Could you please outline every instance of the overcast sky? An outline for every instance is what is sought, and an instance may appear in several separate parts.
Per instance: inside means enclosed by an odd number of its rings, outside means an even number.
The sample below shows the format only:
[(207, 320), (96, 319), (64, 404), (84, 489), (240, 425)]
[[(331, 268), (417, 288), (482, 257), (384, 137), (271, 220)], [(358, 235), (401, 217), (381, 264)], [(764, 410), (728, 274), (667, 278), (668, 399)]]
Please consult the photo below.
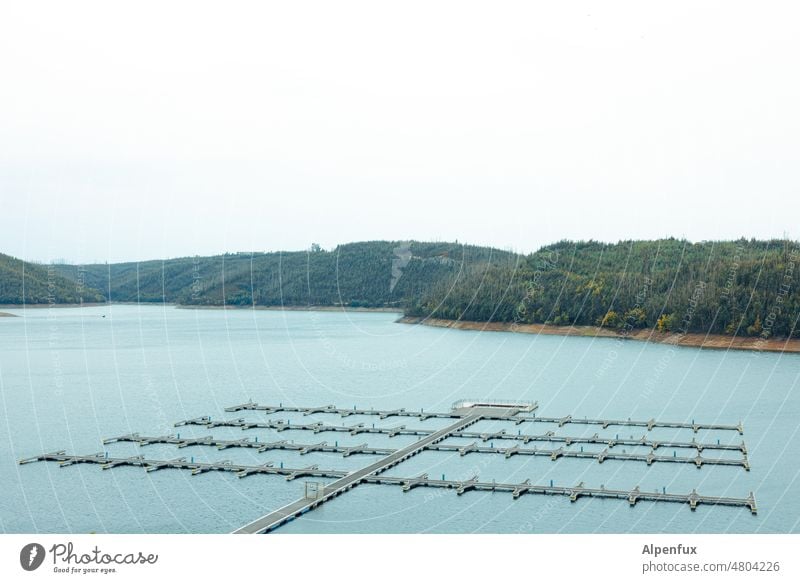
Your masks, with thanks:
[(392, 3), (362, 2), (217, 3), (212, 9), (200, 3), (18, 2), (4, 5), (0, 24), (0, 252), (35, 260), (116, 261), (255, 250), (304, 249), (315, 241), (328, 248), (343, 242), (376, 239), (456, 240), (527, 251), (562, 238), (609, 240), (682, 236), (694, 240), (746, 237), (800, 237), (800, 40), (794, 3), (655, 2)]

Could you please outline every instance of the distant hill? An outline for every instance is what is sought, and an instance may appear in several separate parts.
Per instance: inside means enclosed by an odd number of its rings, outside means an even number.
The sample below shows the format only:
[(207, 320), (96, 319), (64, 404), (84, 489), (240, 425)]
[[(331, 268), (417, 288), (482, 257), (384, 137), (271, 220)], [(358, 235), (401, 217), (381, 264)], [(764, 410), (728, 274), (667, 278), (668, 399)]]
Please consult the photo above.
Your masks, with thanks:
[(515, 269), (508, 266), (488, 266), (473, 270), (453, 285), (439, 285), (409, 306), (408, 315), (457, 320), (601, 326), (622, 332), (639, 328), (654, 328), (658, 331), (714, 333), (744, 336), (779, 337), (800, 336), (797, 319), (800, 314), (800, 248), (796, 242), (778, 240), (766, 241), (748, 240), (692, 243), (684, 240), (665, 239), (653, 241), (623, 241), (615, 244), (565, 241), (547, 246), (528, 256)]
[(338, 305), (357, 307), (402, 307), (429, 291), (433, 285), (456, 280), (475, 268), (493, 265), (512, 265), (521, 259), (517, 254), (486, 247), (446, 243), (372, 241), (341, 245), (330, 251), (315, 248), (309, 251), (246, 253), (103, 265), (56, 265), (57, 273), (76, 282), (82, 276), (86, 286), (97, 289), (112, 302), (166, 302), (193, 305), (323, 306)]
[(612, 244), (592, 241), (560, 241), (527, 256), (485, 247), (446, 243), (376, 241), (345, 244), (328, 251), (316, 247), (308, 251), (233, 254), (102, 265), (34, 265), (0, 254), (0, 304), (21, 304), (24, 272), (25, 303), (132, 302), (160, 302), (206, 306), (316, 306), (393, 307), (411, 316), (483, 322), (597, 326), (621, 332), (649, 328), (664, 332), (696, 332), (758, 337), (800, 337), (797, 319), (800, 312), (800, 248), (796, 242), (747, 240), (697, 243), (672, 238), (652, 241), (624, 241)]
[(106, 299), (98, 290), (79, 284), (78, 274), (73, 278), (68, 278), (61, 274), (57, 267), (51, 265), (45, 266), (23, 261), (7, 255), (0, 254), (0, 304), (57, 304), (91, 302), (102, 302)]

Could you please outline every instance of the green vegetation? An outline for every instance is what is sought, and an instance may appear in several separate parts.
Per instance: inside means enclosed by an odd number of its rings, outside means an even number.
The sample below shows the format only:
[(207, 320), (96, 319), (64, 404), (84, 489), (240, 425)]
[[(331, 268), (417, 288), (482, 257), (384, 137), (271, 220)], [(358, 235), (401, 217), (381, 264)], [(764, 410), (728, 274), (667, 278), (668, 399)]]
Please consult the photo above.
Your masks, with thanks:
[(59, 273), (57, 267), (51, 265), (45, 266), (23, 261), (0, 253), (0, 304), (56, 304), (90, 302), (102, 302), (106, 299), (95, 289), (78, 286), (77, 279), (73, 280), (66, 278)]
[(408, 315), (479, 321), (601, 326), (624, 334), (635, 329), (652, 328), (659, 332), (693, 332), (764, 337), (800, 336), (796, 322), (800, 311), (800, 250), (796, 242), (748, 240), (692, 243), (682, 240), (668, 239), (652, 241), (625, 241), (614, 244), (562, 241), (526, 256), (490, 248), (447, 243), (373, 241), (341, 245), (329, 252), (314, 244), (308, 251), (236, 254), (104, 265), (34, 265), (0, 254), (0, 304), (23, 304), (22, 277), (25, 273), (24, 303), (135, 302), (161, 302), (207, 306), (314, 306), (391, 307), (405, 310)]
[(209, 257), (193, 257), (157, 261), (82, 266), (58, 265), (57, 272), (76, 281), (81, 273), (87, 286), (97, 289), (113, 302), (166, 302), (190, 305), (223, 306), (299, 306), (404, 307), (413, 298), (422, 297), (435, 283), (449, 280), (480, 265), (500, 265), (515, 261), (517, 256), (511, 253), (489, 248), (448, 243), (436, 243), (375, 241), (341, 245), (328, 252), (314, 244), (309, 251), (258, 253), (240, 253)]
[(623, 332), (652, 326), (661, 332), (697, 332), (772, 337), (799, 336), (797, 321), (800, 311), (800, 249), (796, 242), (774, 240), (691, 243), (683, 240), (667, 239), (654, 241), (626, 241), (615, 244), (564, 241), (546, 247), (524, 258), (517, 268), (506, 266), (478, 266), (453, 284), (438, 285), (408, 308), (409, 315), (480, 321), (602, 326)]

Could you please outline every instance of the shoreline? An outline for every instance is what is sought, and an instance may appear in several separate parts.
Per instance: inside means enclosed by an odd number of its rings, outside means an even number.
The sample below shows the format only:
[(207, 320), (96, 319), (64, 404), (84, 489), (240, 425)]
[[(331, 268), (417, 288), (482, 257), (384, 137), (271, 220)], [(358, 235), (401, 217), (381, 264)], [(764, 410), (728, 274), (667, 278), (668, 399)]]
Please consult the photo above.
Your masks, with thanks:
[(770, 338), (765, 340), (757, 337), (736, 337), (714, 334), (687, 333), (682, 335), (674, 333), (662, 333), (650, 328), (632, 330), (625, 336), (613, 330), (594, 326), (558, 326), (546, 324), (518, 324), (502, 322), (488, 322), (458, 321), (412, 316), (404, 316), (396, 321), (403, 324), (422, 325), (463, 330), (568, 336), (615, 338), (623, 341), (630, 340), (704, 349), (777, 352), (800, 354), (800, 339)]
[(50, 304), (46, 303), (42, 304), (0, 304), (0, 309), (15, 309), (19, 310), (30, 309), (65, 308), (96, 307), (110, 305), (105, 302), (94, 302), (88, 303), (64, 303)]
[[(0, 309), (12, 309), (23, 310), (27, 309), (72, 308), (111, 306), (115, 305), (173, 307), (177, 309), (222, 310), (260, 310), (283, 311), (364, 312), (391, 313), (403, 313), (403, 308), (380, 307), (322, 306), (305, 306), (295, 305), (277, 306), (245, 305), (241, 306), (235, 305), (203, 305), (181, 304), (170, 302), (96, 302), (78, 304), (74, 303), (52, 304), (0, 304)], [(0, 312), (0, 316), (17, 317), (19, 315)]]
[[(518, 324), (506, 322), (481, 322), (461, 320), (450, 320), (401, 315), (396, 323), (475, 331), (520, 333), (525, 334), (611, 338), (704, 349), (775, 352), (800, 354), (800, 338), (781, 338), (737, 337), (715, 334), (688, 333), (684, 334), (658, 332), (651, 328), (631, 330), (625, 335), (609, 329), (595, 326), (558, 326), (547, 324)], [(380, 307), (319, 306), (251, 306), (190, 305), (155, 302), (113, 302), (105, 303), (0, 305), (0, 308), (17, 309), (72, 308), (118, 305), (151, 306), (170, 306), (176, 309), (222, 310), (312, 311), (327, 312), (351, 312), (402, 313), (402, 308)], [(0, 317), (19, 317), (19, 315), (0, 311)]]
[(257, 310), (280, 311), (309, 311), (332, 312), (367, 312), (390, 313), (403, 313), (402, 308), (379, 307), (361, 307), (339, 306), (299, 306), (295, 305), (279, 306), (255, 306), (251, 305), (241, 306), (194, 305), (174, 304), (177, 309), (223, 310)]

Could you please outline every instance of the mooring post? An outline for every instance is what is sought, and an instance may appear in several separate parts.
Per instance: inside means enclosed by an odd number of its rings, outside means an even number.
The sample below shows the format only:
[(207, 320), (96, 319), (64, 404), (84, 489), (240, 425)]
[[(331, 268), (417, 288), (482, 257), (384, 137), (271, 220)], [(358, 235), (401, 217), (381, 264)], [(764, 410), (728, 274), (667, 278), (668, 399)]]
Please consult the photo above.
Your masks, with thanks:
[(550, 482), (550, 487), (553, 487), (553, 479), (551, 479)]
[(442, 481), (445, 481), (445, 475), (443, 472), (442, 477)]

